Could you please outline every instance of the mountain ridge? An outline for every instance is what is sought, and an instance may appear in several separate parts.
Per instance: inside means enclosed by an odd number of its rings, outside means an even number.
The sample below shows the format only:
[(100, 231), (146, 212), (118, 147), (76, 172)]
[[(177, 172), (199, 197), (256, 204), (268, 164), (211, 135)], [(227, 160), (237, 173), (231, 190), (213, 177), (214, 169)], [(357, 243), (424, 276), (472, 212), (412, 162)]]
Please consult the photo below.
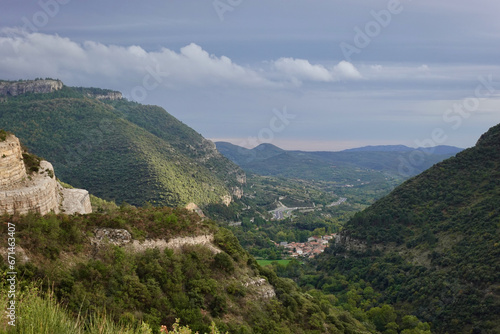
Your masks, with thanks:
[[(368, 182), (370, 178), (380, 179), (384, 174), (402, 180), (419, 173), (436, 163), (452, 156), (461, 151), (462, 149), (450, 146), (438, 146), (431, 148), (422, 148), (414, 149), (403, 145), (393, 146), (374, 146), (335, 152), (325, 151), (312, 151), (284, 150), (272, 144), (262, 144), (252, 149), (242, 147), (226, 142), (216, 142), (217, 149), (229, 159), (246, 171), (266, 176), (275, 176), (326, 181), (334, 181), (340, 183), (351, 183), (359, 179), (366, 179)], [(410, 156), (418, 151), (423, 158), (415, 164), (411, 164), (407, 161), (414, 161)]]
[[(0, 105), (0, 126), (14, 133), (36, 154), (44, 157), (52, 162), (61, 180), (77, 187), (84, 188), (101, 198), (138, 205), (150, 204), (157, 205), (183, 206), (191, 202), (201, 205), (212, 203), (230, 203), (233, 197), (241, 197), (241, 186), (245, 181), (245, 174), (240, 168), (218, 153), (212, 143), (159, 107), (143, 105), (120, 98), (115, 92), (98, 88), (63, 87), (52, 92), (30, 93), (4, 97)], [(27, 85), (31, 82), (21, 82)]]
[[(370, 282), (383, 293), (385, 299), (415, 314), (424, 320), (432, 322), (437, 333), (497, 333), (500, 329), (500, 323), (497, 316), (500, 312), (500, 210), (500, 123), (482, 135), (474, 147), (463, 151), (403, 183), (390, 193), (365, 210), (355, 215), (346, 225), (334, 244), (321, 259), (319, 266), (323, 271), (349, 274), (346, 269), (354, 270), (360, 278)], [(383, 278), (390, 277), (390, 282)]]

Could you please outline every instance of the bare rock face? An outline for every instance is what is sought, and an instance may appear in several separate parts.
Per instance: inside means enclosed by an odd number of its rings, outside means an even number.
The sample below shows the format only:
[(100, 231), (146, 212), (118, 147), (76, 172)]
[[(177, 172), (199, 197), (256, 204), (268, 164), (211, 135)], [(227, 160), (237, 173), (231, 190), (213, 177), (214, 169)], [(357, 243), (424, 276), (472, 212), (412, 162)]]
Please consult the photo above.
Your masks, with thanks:
[(50, 93), (57, 90), (61, 89), (63, 87), (63, 83), (59, 80), (30, 80), (32, 81), (10, 82), (0, 82), (0, 96), (15, 96), (27, 93)]
[(65, 189), (61, 189), (63, 199), (62, 204), (62, 211), (67, 214), (71, 215), (77, 213), (91, 213), (92, 209), (90, 201), (90, 197), (88, 191), (83, 189)]
[(192, 202), (190, 203), (189, 203), (184, 207), (188, 210), (194, 212), (199, 216), (203, 218), (205, 218), (206, 217), (202, 210), (194, 203)]
[(8, 136), (4, 142), (0, 142), (0, 189), (12, 187), (26, 179), (27, 175), (22, 157), (21, 147), (18, 139), (14, 136)]
[(268, 299), (272, 298), (276, 296), (276, 293), (272, 285), (264, 278), (260, 278), (256, 277), (251, 279), (244, 284), (245, 287), (254, 288), (261, 299)]
[(241, 199), (241, 198), (243, 195), (243, 189), (242, 189), (238, 187), (234, 187), (232, 188), (233, 196), (237, 198), (237, 199)]
[(339, 233), (334, 237), (334, 241), (336, 246), (344, 247), (347, 251), (356, 251), (361, 252), (366, 251), (367, 247), (366, 243), (357, 239), (355, 239), (341, 233)]
[(92, 94), (88, 93), (87, 95), (90, 97), (100, 100), (118, 100), (123, 99), (123, 96), (121, 92), (115, 91), (110, 91), (105, 94)]
[(228, 206), (230, 205), (232, 201), (232, 197), (229, 195), (223, 195), (222, 197), (221, 195), (221, 200), (224, 205)]
[(175, 250), (179, 250), (186, 246), (202, 245), (212, 252), (214, 254), (220, 253), (222, 251), (213, 244), (214, 236), (212, 235), (198, 235), (200, 236), (185, 237), (181, 237), (169, 239), (168, 242), (164, 239), (149, 239), (142, 242), (135, 240), (129, 245), (130, 249), (135, 252), (142, 252), (146, 250), (146, 249), (157, 248), (162, 251), (166, 248)]
[(91, 239), (91, 243), (97, 246), (99, 246), (106, 241), (114, 245), (118, 246), (122, 246), (131, 242), (132, 238), (131, 234), (125, 229), (101, 228), (94, 229), (95, 237)]
[(70, 214), (77, 213), (88, 213), (92, 212), (89, 195), (86, 190), (78, 189), (63, 189), (55, 178), (53, 166), (48, 161), (41, 161), (39, 171), (28, 175), (26, 171), (22, 156), (22, 152), (19, 139), (12, 135), (8, 135), (5, 141), (0, 142), (0, 214), (6, 213), (11, 214), (17, 213), (24, 214), (31, 212), (37, 212), (43, 215), (53, 211), (56, 213), (63, 211)]

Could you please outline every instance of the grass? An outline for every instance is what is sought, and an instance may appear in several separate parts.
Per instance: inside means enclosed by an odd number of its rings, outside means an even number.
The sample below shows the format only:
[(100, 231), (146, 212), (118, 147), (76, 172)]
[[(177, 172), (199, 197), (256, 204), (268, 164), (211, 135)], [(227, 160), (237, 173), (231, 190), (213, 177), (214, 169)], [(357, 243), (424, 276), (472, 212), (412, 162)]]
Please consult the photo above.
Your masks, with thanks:
[[(115, 323), (108, 318), (105, 313), (99, 313), (91, 317), (86, 321), (79, 314), (76, 319), (69, 314), (67, 310), (56, 301), (52, 293), (42, 297), (37, 287), (31, 286), (17, 296), (16, 309), (16, 319), (15, 326), (8, 325), (5, 315), (0, 321), (0, 334), (113, 334), (153, 334), (153, 332), (145, 322), (139, 328), (131, 328)], [(192, 330), (187, 326), (180, 326), (178, 318), (171, 331), (166, 331), (166, 327), (162, 325), (161, 333), (193, 334)], [(7, 305), (8, 299), (8, 295), (4, 286), (0, 286), (0, 301), (2, 305)], [(222, 334), (212, 321), (210, 334)]]
[(286, 266), (292, 261), (290, 260), (285, 260), (281, 259), (283, 260), (257, 260), (258, 264), (261, 266), (266, 266), (270, 265), (275, 262), (276, 262), (284, 266)]
[[(143, 323), (140, 328), (133, 329), (114, 323), (102, 313), (91, 317), (86, 321), (80, 315), (76, 318), (72, 317), (64, 307), (57, 303), (54, 296), (50, 293), (46, 296), (42, 297), (37, 287), (33, 286), (20, 293), (16, 297), (16, 317), (15, 326), (12, 326), (7, 323), (7, 319), (4, 315), (0, 322), (0, 334), (12, 334), (16, 333), (21, 334), (87, 334), (153, 334), (148, 325)], [(1, 305), (7, 305), (8, 299), (8, 294), (4, 293), (7, 289), (2, 286), (0, 297)]]

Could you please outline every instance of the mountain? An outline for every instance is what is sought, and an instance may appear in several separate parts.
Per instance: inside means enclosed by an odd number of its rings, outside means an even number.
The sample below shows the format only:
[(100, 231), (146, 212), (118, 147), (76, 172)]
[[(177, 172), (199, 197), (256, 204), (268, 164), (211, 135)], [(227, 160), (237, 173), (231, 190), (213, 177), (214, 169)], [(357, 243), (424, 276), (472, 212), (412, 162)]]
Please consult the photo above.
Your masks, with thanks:
[(212, 203), (229, 203), (233, 196), (241, 197), (241, 186), (245, 181), (245, 174), (240, 168), (224, 157), (217, 151), (214, 144), (157, 106), (143, 105), (123, 99), (121, 93), (98, 88), (67, 87), (57, 80), (34, 80), (36, 81), (0, 82), (0, 127), (15, 133), (32, 152), (52, 162), (60, 179), (77, 187), (84, 188), (101, 198), (138, 205), (143, 205), (148, 202), (154, 205), (185, 205), (191, 202), (201, 205)]
[(262, 144), (252, 150), (225, 142), (216, 142), (217, 149), (225, 156), (246, 171), (267, 176), (277, 176), (300, 179), (326, 181), (341, 183), (352, 183), (358, 180), (367, 181), (383, 179), (388, 175), (395, 178), (404, 179), (417, 174), (437, 163), (458, 153), (461, 149), (448, 146), (438, 146), (434, 148), (423, 148), (413, 149), (402, 145), (390, 146), (373, 146), (336, 152), (313, 152), (284, 150), (271, 144)]
[(464, 149), (453, 146), (439, 145), (434, 147), (426, 148), (421, 147), (417, 148), (413, 148), (403, 145), (378, 145), (376, 146), (366, 146), (362, 147), (343, 150), (342, 152), (408, 152), (416, 150), (426, 152), (428, 151), (433, 153), (431, 154), (437, 154), (444, 155), (448, 154), (450, 155), (454, 155), (458, 153)]
[(266, 143), (261, 144), (256, 147), (252, 149), (249, 149), (242, 147), (226, 142), (216, 142), (216, 147), (219, 152), (232, 161), (239, 165), (244, 165), (251, 162), (255, 160), (264, 160), (275, 156), (285, 152), (286, 151), (274, 145)]
[(432, 322), (434, 333), (500, 333), (500, 198), (500, 123), (481, 136), (475, 147), (463, 151), (402, 184), (388, 195), (351, 219), (319, 261), (318, 266), (326, 274), (340, 273), (350, 278), (370, 282), (375, 289), (382, 293), (382, 300), (414, 314), (424, 321)]
[(377, 145), (373, 146), (369, 145), (370, 146), (366, 146), (357, 148), (346, 149), (342, 151), (345, 152), (368, 152), (366, 151), (373, 152), (373, 151), (380, 152), (404, 152), (413, 150), (413, 148), (403, 145)]

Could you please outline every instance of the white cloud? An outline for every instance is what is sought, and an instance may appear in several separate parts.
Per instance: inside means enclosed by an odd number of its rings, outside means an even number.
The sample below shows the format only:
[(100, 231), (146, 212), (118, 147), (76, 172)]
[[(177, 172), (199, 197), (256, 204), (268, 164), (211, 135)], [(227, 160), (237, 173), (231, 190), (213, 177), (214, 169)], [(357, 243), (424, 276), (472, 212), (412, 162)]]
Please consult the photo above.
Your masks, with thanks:
[(319, 64), (313, 65), (309, 61), (304, 59), (285, 58), (281, 58), (273, 62), (274, 69), (288, 78), (293, 82), (300, 83), (304, 81), (331, 82), (347, 79), (359, 79), (363, 77), (356, 68), (350, 63), (346, 61), (342, 61), (340, 62), (330, 70), (324, 66)]
[(334, 67), (334, 73), (336, 73), (338, 78), (345, 79), (360, 79), (363, 77), (362, 76), (355, 66), (350, 63), (346, 61), (342, 61)]
[(333, 80), (333, 74), (322, 65), (313, 65), (308, 61), (303, 59), (285, 58), (281, 58), (274, 62), (275, 69), (290, 77), (295, 79), (302, 80), (319, 81), (328, 82)]
[(96, 82), (107, 84), (114, 82), (142, 85), (147, 75), (149, 85), (154, 84), (154, 80), (167, 86), (189, 85), (204, 86), (220, 85), (270, 87), (276, 84), (252, 69), (236, 64), (224, 56), (218, 57), (210, 54), (197, 45), (192, 43), (182, 48), (177, 52), (164, 48), (156, 52), (149, 52), (138, 46), (128, 46), (106, 45), (91, 41), (80, 44), (63, 37), (38, 33), (25, 33), (18, 30), (4, 29), (0, 35), (0, 78), (11, 79), (43, 77), (53, 77), (61, 79), (69, 84), (89, 84)]

